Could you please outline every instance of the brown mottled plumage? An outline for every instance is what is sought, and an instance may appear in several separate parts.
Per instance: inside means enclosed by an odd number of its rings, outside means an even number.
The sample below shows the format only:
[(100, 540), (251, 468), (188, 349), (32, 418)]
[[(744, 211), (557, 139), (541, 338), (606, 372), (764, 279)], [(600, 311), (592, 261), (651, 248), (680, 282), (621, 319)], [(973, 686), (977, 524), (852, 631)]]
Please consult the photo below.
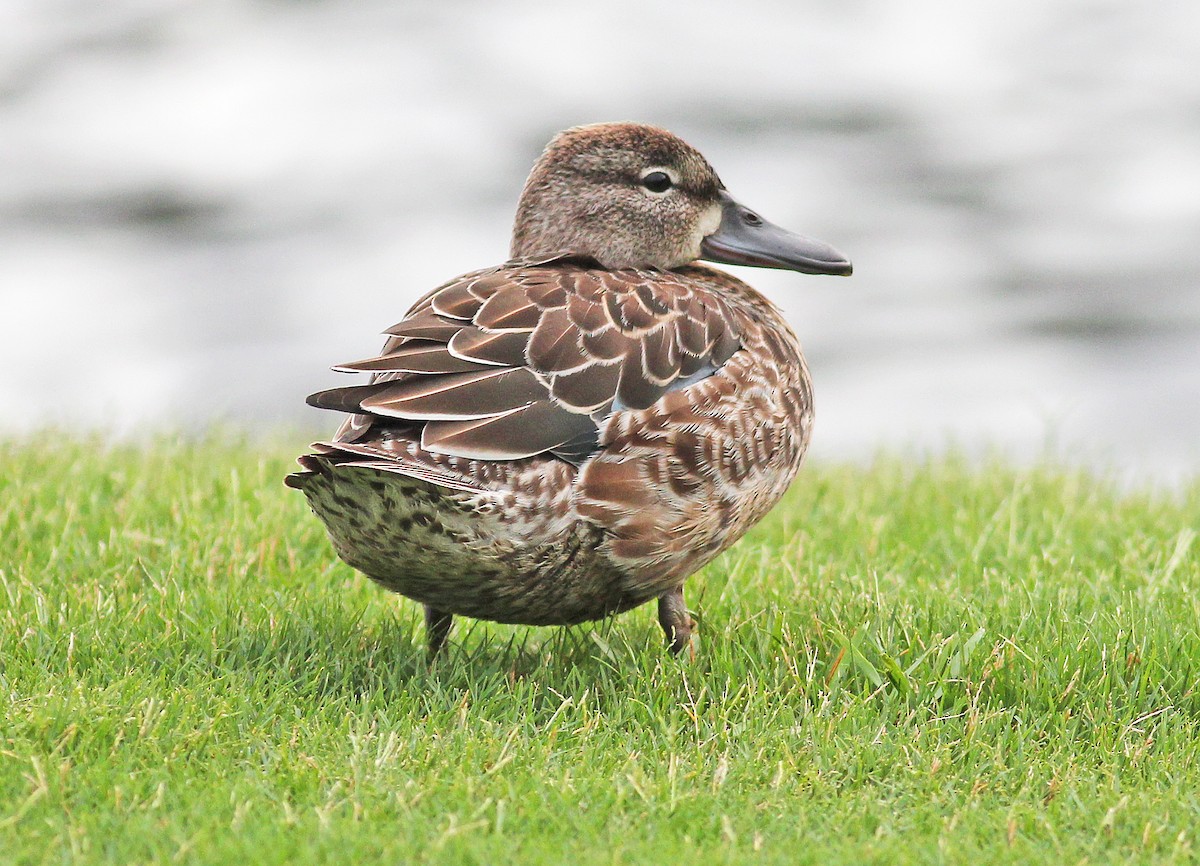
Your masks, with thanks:
[(431, 651), (443, 645), (454, 613), (515, 624), (567, 624), (597, 619), (659, 598), (659, 619), (675, 653), (688, 644), (693, 626), (681, 594), (685, 578), (735, 542), (778, 501), (796, 474), (809, 439), (812, 415), (810, 380), (797, 340), (777, 309), (747, 284), (696, 259), (847, 275), (851, 264), (831, 247), (781, 230), (735, 202), (699, 152), (664, 130), (635, 124), (601, 124), (564, 131), (553, 139), (529, 176), (518, 207), (510, 262), (454, 279), (424, 297), (394, 326), (380, 355), (335, 369), (372, 374), (370, 382), (313, 394), (310, 404), (349, 413), (333, 441), (317, 443), (286, 483), (304, 491), (342, 559), (386, 587), (424, 603)]

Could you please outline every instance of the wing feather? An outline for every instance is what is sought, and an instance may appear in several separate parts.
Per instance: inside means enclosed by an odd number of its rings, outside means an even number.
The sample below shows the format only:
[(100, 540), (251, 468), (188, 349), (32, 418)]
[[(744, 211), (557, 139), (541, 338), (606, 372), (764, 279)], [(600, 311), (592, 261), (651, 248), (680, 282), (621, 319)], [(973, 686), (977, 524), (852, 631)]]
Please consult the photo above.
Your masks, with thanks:
[(469, 458), (491, 460), (516, 460), (547, 452), (572, 440), (593, 426), (588, 416), (570, 414), (549, 401), (540, 401), (499, 416), (481, 419), (431, 422), (425, 425), (421, 441), (422, 447), (429, 451)]
[(464, 327), (451, 338), (448, 344), (448, 351), (462, 359), (482, 363), (501, 364), (511, 366), (523, 366), (526, 362), (526, 348), (528, 344), (530, 332), (524, 331), (487, 331), (477, 327)]
[(528, 351), (529, 363), (537, 369), (548, 372), (565, 372), (577, 369), (595, 361), (582, 348), (579, 331), (573, 324), (564, 310), (559, 309), (545, 313), (530, 337)]
[(481, 305), (481, 299), (471, 291), (473, 283), (469, 282), (463, 282), (451, 285), (434, 295), (430, 300), (431, 307), (437, 314), (459, 320), (469, 320), (477, 313)]
[(421, 340), (404, 343), (398, 350), (372, 358), (335, 366), (334, 370), (344, 372), (375, 372), (448, 373), (478, 370), (478, 362), (469, 361), (450, 353), (445, 343)]
[(681, 391), (717, 371), (741, 345), (738, 321), (720, 294), (719, 278), (707, 283), (703, 272), (607, 271), (568, 258), (543, 263), (516, 263), (467, 275), (430, 293), (400, 322), (388, 329), (389, 339), (380, 356), (340, 365), (336, 370), (372, 372), (370, 383), (320, 392), (309, 397), (310, 404), (352, 414), (337, 437), (366, 449), (396, 423), (410, 423), (413, 437), (419, 429), (422, 448), (434, 453), (483, 460), (515, 460), (549, 452), (581, 464), (598, 448), (600, 426), (611, 411), (644, 410), (668, 394), (677, 402)]
[(679, 376), (680, 371), (678, 345), (676, 334), (673, 328), (669, 330), (667, 324), (663, 323), (660, 327), (646, 332), (643, 338), (643, 348), (642, 357), (644, 364), (643, 371), (647, 380), (657, 386), (667, 386)]
[(547, 391), (546, 385), (528, 368), (491, 368), (482, 371), (425, 376), (413, 376), (391, 383), (362, 400), (361, 410), (385, 416), (413, 420), (431, 420), (477, 418), (501, 414), (545, 398)]
[(590, 414), (611, 403), (617, 390), (621, 368), (619, 364), (612, 363), (608, 364), (593, 363), (576, 371), (552, 377), (551, 397), (570, 410)]
[(531, 329), (538, 325), (541, 312), (521, 285), (510, 285), (497, 292), (487, 300), (474, 316), (475, 325), (492, 330)]
[(431, 314), (423, 314), (410, 319), (404, 320), (384, 330), (385, 334), (401, 337), (447, 341), (463, 327), (462, 322), (453, 320), (439, 315)]

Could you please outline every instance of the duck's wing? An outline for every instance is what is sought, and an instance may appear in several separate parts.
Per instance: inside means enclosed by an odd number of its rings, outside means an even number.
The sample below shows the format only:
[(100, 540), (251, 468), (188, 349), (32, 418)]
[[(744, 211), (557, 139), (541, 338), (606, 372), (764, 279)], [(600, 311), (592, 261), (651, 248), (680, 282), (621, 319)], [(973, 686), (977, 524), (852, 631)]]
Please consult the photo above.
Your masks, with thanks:
[(550, 453), (579, 464), (597, 450), (600, 425), (615, 411), (648, 408), (668, 391), (684, 387), (717, 371), (741, 345), (736, 321), (719, 294), (696, 273), (627, 270), (607, 271), (567, 261), (536, 265), (514, 264), (468, 275), (444, 285), (421, 300), (403, 320), (385, 331), (390, 336), (380, 355), (335, 367), (341, 371), (373, 373), (370, 383), (323, 391), (308, 397), (310, 405), (351, 413), (338, 436), (340, 442), (369, 441), (372, 429), (408, 422), (427, 452), (488, 461), (514, 460)]

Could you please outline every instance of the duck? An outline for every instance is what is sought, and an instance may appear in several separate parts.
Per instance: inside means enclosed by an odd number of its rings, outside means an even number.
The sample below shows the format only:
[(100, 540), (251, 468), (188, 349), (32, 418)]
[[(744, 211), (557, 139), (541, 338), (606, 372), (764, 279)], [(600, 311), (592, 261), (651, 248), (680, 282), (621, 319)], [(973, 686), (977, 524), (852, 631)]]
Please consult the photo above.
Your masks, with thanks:
[(573, 127), (554, 136), (537, 159), (518, 200), (508, 261), (456, 277), (423, 295), (386, 334), (380, 353), (332, 369), (370, 375), (367, 381), (309, 395), (311, 406), (342, 413), (342, 422), (331, 440), (314, 443), (284, 483), (303, 492), (341, 559), (373, 581), (423, 605), (428, 654), (435, 657), (445, 646), (455, 616), (532, 626), (571, 625), (610, 617), (654, 600), (670, 653), (691, 647), (696, 624), (684, 600), (684, 581), (740, 538), (778, 502), (797, 475), (813, 429), (812, 384), (798, 339), (776, 305), (743, 281), (709, 263), (780, 269), (814, 275), (851, 275), (852, 263), (833, 247), (778, 227), (732, 197), (702, 153), (661, 127), (622, 121)]

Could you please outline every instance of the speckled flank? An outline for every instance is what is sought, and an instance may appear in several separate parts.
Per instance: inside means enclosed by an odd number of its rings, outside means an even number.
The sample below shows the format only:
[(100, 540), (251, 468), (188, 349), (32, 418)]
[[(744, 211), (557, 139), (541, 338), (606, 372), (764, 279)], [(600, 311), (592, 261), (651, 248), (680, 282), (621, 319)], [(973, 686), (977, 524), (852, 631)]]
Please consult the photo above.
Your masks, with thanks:
[(626, 576), (600, 551), (605, 536), (600, 528), (582, 521), (568, 523), (543, 538), (532, 541), (494, 508), (488, 509), (480, 496), (448, 491), (423, 482), (365, 467), (349, 467), (316, 476), (304, 487), (314, 511), (326, 522), (338, 556), (387, 588), (444, 611), (505, 622), (547, 625), (576, 623), (625, 610), (650, 598), (633, 591)]

